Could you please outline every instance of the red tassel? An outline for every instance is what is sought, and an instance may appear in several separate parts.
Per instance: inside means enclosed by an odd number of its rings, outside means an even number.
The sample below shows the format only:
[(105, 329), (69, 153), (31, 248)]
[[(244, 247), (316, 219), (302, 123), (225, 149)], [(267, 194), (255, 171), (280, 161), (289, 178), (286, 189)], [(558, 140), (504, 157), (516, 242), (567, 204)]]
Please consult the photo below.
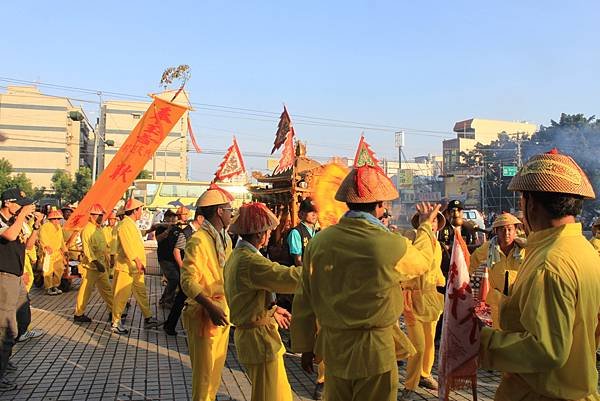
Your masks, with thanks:
[(201, 152), (201, 149), (197, 143), (193, 132), (191, 122), (188, 114), (187, 124), (188, 128), (188, 133), (189, 133), (192, 144), (196, 152), (199, 153)]
[(547, 154), (553, 154), (551, 155), (559, 154), (559, 152), (557, 148), (556, 147), (547, 152)]

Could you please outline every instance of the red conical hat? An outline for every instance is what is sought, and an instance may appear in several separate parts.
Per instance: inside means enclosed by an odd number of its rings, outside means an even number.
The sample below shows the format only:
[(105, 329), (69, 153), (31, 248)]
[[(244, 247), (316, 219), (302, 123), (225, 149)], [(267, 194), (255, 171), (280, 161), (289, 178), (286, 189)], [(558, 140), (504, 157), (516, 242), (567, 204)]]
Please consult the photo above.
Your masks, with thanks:
[(106, 213), (103, 207), (98, 203), (96, 203), (91, 206), (89, 210), (89, 214), (94, 215), (103, 215)]
[(124, 207), (124, 211), (136, 210), (134, 209), (136, 209), (144, 206), (144, 204), (140, 201), (134, 198), (129, 198), (131, 199), (128, 199)]
[(279, 219), (274, 214), (265, 204), (258, 202), (254, 202), (242, 205), (229, 228), (229, 232), (236, 234), (252, 234), (266, 232), (264, 231), (275, 229), (279, 224)]
[(352, 170), (346, 177), (341, 184), (335, 196), (335, 200), (348, 203), (372, 203), (385, 201), (389, 201), (399, 198), (398, 192), (391, 181), (383, 172), (380, 168), (374, 167), (367, 165)]

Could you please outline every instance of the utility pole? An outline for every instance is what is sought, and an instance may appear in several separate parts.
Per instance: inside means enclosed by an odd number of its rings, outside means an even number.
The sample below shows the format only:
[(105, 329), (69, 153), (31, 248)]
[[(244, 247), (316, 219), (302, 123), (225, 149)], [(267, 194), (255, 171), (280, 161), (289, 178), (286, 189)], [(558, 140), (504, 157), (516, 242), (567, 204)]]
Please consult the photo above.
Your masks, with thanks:
[[(400, 176), (402, 167), (402, 151), (404, 144), (404, 131), (399, 131), (395, 133), (395, 144), (398, 149), (398, 159), (397, 182), (397, 186), (398, 192), (400, 195), (401, 180)], [(403, 214), (402, 205), (402, 196), (400, 196), (399, 209), (399, 215)]]
[(98, 165), (98, 153), (99, 139), (103, 138), (102, 131), (103, 126), (102, 105), (102, 92), (98, 90), (97, 94), (99, 98), (99, 115), (94, 133), (94, 141), (92, 173), (92, 186), (95, 182), (97, 177)]

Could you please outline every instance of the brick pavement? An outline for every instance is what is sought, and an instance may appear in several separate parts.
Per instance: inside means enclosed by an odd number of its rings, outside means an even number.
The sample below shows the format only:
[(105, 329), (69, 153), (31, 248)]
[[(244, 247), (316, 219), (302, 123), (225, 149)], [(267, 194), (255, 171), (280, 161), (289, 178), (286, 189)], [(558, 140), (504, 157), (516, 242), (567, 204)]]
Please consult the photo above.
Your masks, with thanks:
[[(17, 344), (12, 360), (18, 365), (18, 372), (13, 374), (19, 386), (17, 390), (0, 393), (0, 400), (47, 400), (188, 400), (191, 395), (191, 371), (185, 334), (179, 326), (181, 334), (175, 337), (168, 336), (161, 330), (144, 330), (141, 312), (133, 299), (125, 325), (131, 329), (129, 335), (121, 336), (110, 333), (109, 313), (97, 293), (90, 302), (87, 314), (94, 320), (90, 324), (75, 324), (72, 320), (77, 290), (57, 296), (46, 296), (41, 289), (34, 288), (31, 293), (32, 303), (32, 328), (46, 330), (45, 336)], [(250, 383), (238, 360), (231, 340), (227, 359), (217, 400), (250, 400)], [(301, 370), (299, 355), (287, 354), (285, 360), (289, 380), (295, 393), (295, 400), (310, 400), (314, 388), (313, 379)], [(147, 276), (147, 286), (152, 309), (159, 320), (164, 320), (168, 312), (158, 306), (161, 290), (159, 277)], [(479, 387), (479, 400), (491, 400), (500, 376), (486, 372), (480, 372)], [(435, 393), (418, 389), (424, 400), (438, 399)], [(454, 393), (452, 400), (463, 400), (472, 398), (467, 393)], [(400, 373), (402, 383), (405, 371), (402, 366)]]

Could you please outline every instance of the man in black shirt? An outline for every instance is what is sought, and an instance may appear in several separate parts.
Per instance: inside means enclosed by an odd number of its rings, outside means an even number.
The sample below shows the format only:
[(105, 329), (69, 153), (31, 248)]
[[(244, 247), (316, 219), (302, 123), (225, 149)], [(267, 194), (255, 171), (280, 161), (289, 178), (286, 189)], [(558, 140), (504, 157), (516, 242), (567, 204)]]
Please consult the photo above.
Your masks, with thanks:
[(156, 228), (155, 233), (157, 244), (157, 250), (158, 262), (162, 272), (167, 280), (167, 284), (160, 299), (159, 303), (171, 308), (175, 295), (179, 280), (179, 270), (173, 257), (173, 252), (174, 242), (173, 237), (176, 230), (177, 216), (171, 210), (167, 210), (164, 215), (163, 223)]
[[(16, 366), (9, 361), (18, 331), (16, 316), (17, 310), (27, 306), (27, 291), (22, 279), (24, 268), (25, 251), (27, 247), (33, 246), (37, 238), (37, 233), (40, 227), (41, 214), (35, 214), (35, 206), (33, 201), (17, 188), (11, 188), (3, 192), (0, 197), (2, 204), (0, 208), (0, 342), (0, 391), (6, 391), (16, 388), (16, 383), (7, 377), (7, 371), (16, 371)], [(27, 224), (27, 220), (36, 215), (32, 230)]]

